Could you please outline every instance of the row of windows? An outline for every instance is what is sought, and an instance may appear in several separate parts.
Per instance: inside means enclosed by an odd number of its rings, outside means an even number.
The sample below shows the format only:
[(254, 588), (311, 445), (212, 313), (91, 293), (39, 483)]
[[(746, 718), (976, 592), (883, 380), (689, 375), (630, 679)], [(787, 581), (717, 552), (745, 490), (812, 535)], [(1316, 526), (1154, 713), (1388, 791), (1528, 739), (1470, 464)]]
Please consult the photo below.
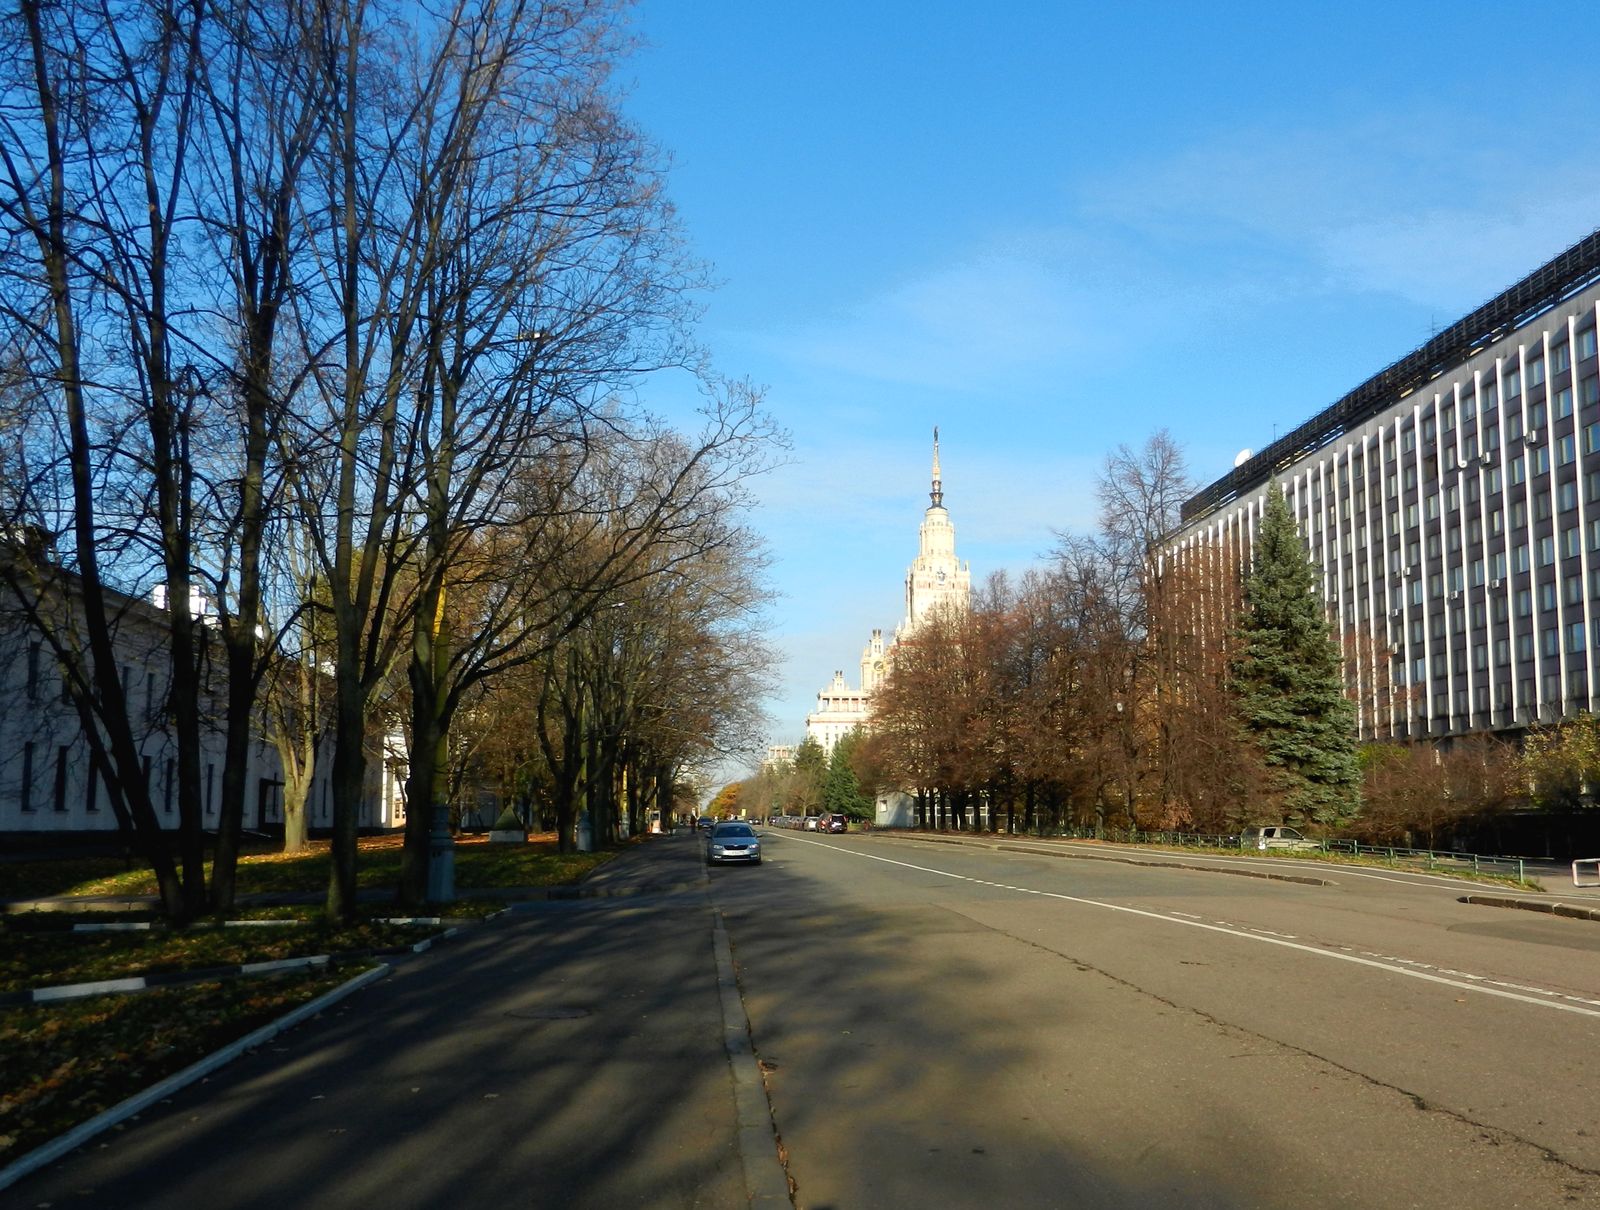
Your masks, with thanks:
[[(22, 813), (34, 813), (42, 804), (37, 783), (41, 758), (48, 761), (50, 746), (28, 741), (23, 743), (20, 755), (20, 775), (16, 800)], [(56, 745), (54, 749), (54, 765), (47, 803), (54, 812), (64, 813), (70, 809), (69, 788), (71, 770), (78, 761), (75, 745)], [(100, 812), (105, 777), (97, 763), (90, 761), (83, 789), (83, 805), (86, 812), (92, 814)], [(165, 759), (162, 794), (158, 798), (163, 814), (171, 815), (174, 811), (175, 779), (175, 760)], [(206, 766), (203, 803), (206, 816), (215, 814), (215, 764), (209, 762)], [(143, 758), (143, 771), (146, 783), (151, 789), (152, 759), (146, 754)]]

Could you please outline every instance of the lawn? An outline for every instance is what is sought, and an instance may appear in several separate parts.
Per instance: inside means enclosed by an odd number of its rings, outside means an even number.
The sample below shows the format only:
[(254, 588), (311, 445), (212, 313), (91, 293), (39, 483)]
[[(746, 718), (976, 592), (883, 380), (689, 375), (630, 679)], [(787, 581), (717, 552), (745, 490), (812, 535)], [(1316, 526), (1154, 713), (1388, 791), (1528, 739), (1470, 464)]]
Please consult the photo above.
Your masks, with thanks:
[(102, 996), (41, 1006), (0, 1009), (0, 1163), (5, 1164), (167, 1076), (351, 978), (358, 971), (349, 967), (336, 973), (322, 971), (199, 984), (132, 995)]
[(338, 929), (321, 922), (285, 923), (280, 927), (225, 928), (81, 933), (8, 927), (0, 931), (0, 992), (169, 972), (196, 971), (256, 962), (407, 946), (440, 931), (437, 927), (387, 924), (369, 921)]
[[(610, 853), (559, 853), (553, 835), (518, 845), (493, 845), (481, 836), (459, 840), (455, 852), (457, 890), (481, 890), (499, 887), (546, 887), (575, 881), (611, 857)], [(69, 896), (149, 896), (157, 893), (154, 877), (147, 867), (111, 857), (0, 863), (0, 900)], [(255, 853), (240, 858), (236, 893), (240, 896), (273, 893), (321, 894), (328, 885), (328, 842), (319, 840), (299, 854)], [(364, 837), (358, 848), (357, 881), (362, 889), (393, 889), (399, 881), (402, 842), (398, 836)]]

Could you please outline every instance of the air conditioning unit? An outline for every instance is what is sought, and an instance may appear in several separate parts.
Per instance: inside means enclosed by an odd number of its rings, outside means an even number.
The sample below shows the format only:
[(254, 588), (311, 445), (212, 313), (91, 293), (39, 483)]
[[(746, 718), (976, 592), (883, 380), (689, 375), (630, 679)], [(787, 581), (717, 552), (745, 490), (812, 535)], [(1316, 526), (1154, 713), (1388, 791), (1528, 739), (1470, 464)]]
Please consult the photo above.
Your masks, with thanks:
[(1391, 645), (1391, 654), (1397, 656), (1403, 655), (1403, 644), (1399, 643), (1395, 643)]
[(1481, 466), (1486, 467), (1492, 466), (1494, 460), (1492, 454), (1487, 452), (1480, 455), (1479, 460)]
[(1403, 617), (1404, 610), (1400, 607), (1396, 607), (1391, 610), (1391, 617), (1395, 618), (1399, 618)]
[(1490, 587), (1497, 590), (1503, 587), (1503, 581), (1500, 579), (1492, 579)]
[(1409, 566), (1403, 569), (1402, 574), (1402, 578), (1414, 578), (1418, 573), (1418, 569), (1414, 566)]
[(1525, 440), (1528, 445), (1534, 445), (1538, 443), (1540, 434), (1538, 429), (1528, 429)]
[(1459, 600), (1461, 596), (1461, 590), (1451, 590), (1448, 595), (1450, 600)]

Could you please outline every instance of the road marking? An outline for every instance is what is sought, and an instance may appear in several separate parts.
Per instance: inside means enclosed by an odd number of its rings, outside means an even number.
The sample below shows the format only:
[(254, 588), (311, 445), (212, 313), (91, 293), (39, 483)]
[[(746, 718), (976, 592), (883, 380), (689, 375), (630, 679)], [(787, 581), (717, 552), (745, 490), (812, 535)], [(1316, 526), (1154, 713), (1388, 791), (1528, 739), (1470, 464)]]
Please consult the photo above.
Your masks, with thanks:
[[(1170, 914), (1055, 892), (1018, 887), (1002, 887), (1086, 906), (1094, 907), (1185, 927), (1191, 927), (1265, 944), (1274, 945), (1320, 957), (1360, 965), (1398, 975), (1516, 1002), (1600, 1019), (1600, 1001), (1555, 991), (1496, 981), (1482, 976), (1448, 977), (1442, 970), (1414, 960), (1378, 955), (1366, 950), (1359, 954), (1314, 946), (1284, 937), (1221, 922), (1209, 923), (1198, 918), (1182, 919)], [(981, 884), (982, 880), (948, 871), (793, 837), (787, 838), (829, 849), (834, 852), (965, 882)]]

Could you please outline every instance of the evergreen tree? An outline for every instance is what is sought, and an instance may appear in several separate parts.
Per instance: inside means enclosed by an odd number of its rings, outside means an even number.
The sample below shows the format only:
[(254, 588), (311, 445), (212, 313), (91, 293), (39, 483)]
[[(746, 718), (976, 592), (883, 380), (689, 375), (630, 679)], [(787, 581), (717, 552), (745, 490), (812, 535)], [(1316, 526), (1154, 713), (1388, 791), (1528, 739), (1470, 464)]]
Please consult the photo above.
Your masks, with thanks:
[(1344, 691), (1339, 656), (1300, 533), (1284, 497), (1275, 484), (1270, 488), (1245, 587), (1245, 607), (1238, 628), (1239, 647), (1230, 672), (1242, 727), (1260, 748), (1283, 820), (1332, 824), (1355, 815), (1359, 807), (1360, 770), (1357, 758), (1354, 709)]
[(862, 792), (852, 758), (861, 740), (861, 730), (857, 728), (836, 743), (831, 753), (823, 786), (823, 808), (826, 813), (842, 813), (852, 820), (866, 820), (872, 817), (872, 803)]
[(810, 815), (821, 811), (827, 766), (827, 758), (821, 745), (814, 737), (807, 736), (797, 747), (793, 761), (793, 772), (787, 806), (791, 812), (802, 815)]

